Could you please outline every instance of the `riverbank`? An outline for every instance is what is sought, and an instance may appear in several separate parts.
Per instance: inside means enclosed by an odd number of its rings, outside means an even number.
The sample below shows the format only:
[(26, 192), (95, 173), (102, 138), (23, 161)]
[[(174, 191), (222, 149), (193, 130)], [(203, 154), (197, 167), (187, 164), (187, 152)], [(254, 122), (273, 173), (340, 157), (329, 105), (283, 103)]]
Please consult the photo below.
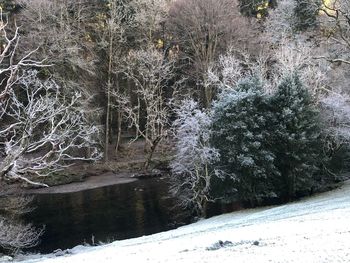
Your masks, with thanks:
[(80, 246), (56, 257), (52, 254), (30, 259), (26, 258), (25, 262), (30, 263), (37, 262), (48, 263), (95, 262), (104, 263), (117, 261), (124, 262), (144, 262), (161, 263), (168, 262), (172, 263), (215, 262), (265, 262), (350, 262), (350, 245), (348, 241), (350, 237), (350, 184), (348, 180), (341, 188), (296, 202), (280, 206), (247, 210), (218, 216), (173, 230), (149, 236), (114, 242), (107, 245), (95, 247), (84, 247)]
[(95, 162), (88, 162), (80, 161), (65, 169), (53, 173), (48, 176), (28, 178), (33, 181), (50, 186), (48, 187), (39, 187), (20, 180), (13, 182), (0, 182), (0, 188), (6, 188), (6, 194), (17, 193), (22, 192), (30, 194), (71, 193), (119, 184), (131, 183), (139, 179), (144, 179), (163, 176), (168, 174), (169, 164), (173, 157), (172, 148), (171, 144), (160, 145), (155, 152), (147, 170), (146, 171), (144, 165), (145, 163), (144, 140), (139, 140), (130, 144), (126, 142), (116, 156), (113, 147), (110, 150), (110, 157), (109, 161), (105, 162), (103, 160)]
[(116, 173), (108, 172), (100, 175), (91, 176), (87, 177), (82, 181), (78, 182), (72, 182), (68, 184), (64, 184), (52, 186), (47, 188), (29, 189), (26, 190), (25, 193), (32, 194), (47, 194), (66, 193), (70, 193), (99, 188), (100, 187), (109, 186), (119, 184), (131, 183), (137, 180), (136, 178), (131, 178), (133, 175), (133, 173), (127, 172)]
[(33, 188), (30, 184), (24, 193), (33, 194), (67, 193), (70, 193), (93, 189), (101, 187), (134, 182), (139, 179), (144, 179), (166, 175), (171, 156), (163, 155), (157, 152), (151, 163), (150, 167), (146, 172), (143, 167), (145, 161), (141, 154), (138, 154), (129, 159), (125, 158), (118, 160), (111, 160), (107, 163), (101, 162), (86, 164), (80, 164), (73, 166), (66, 170), (56, 174), (44, 178), (41, 182), (50, 186), (51, 187)]

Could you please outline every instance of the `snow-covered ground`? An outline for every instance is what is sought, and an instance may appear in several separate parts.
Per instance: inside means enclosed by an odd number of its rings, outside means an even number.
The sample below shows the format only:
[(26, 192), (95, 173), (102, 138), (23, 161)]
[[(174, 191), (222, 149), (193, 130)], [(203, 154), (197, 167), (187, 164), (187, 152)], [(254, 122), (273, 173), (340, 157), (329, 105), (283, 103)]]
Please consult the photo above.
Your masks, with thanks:
[[(48, 255), (38, 259), (26, 260), (30, 262), (61, 263), (65, 262), (74, 263), (135, 262), (139, 263), (146, 262), (155, 263), (180, 262), (203, 263), (208, 262), (219, 263), (228, 262), (232, 263), (245, 262), (249, 263), (268, 262), (304, 262), (308, 263), (331, 262), (350, 262), (350, 180), (339, 189), (297, 202), (281, 206), (248, 210), (218, 216), (170, 231), (128, 240), (118, 241), (103, 246), (71, 250), (73, 254), (56, 257)], [(222, 246), (218, 245), (219, 240), (232, 242)]]

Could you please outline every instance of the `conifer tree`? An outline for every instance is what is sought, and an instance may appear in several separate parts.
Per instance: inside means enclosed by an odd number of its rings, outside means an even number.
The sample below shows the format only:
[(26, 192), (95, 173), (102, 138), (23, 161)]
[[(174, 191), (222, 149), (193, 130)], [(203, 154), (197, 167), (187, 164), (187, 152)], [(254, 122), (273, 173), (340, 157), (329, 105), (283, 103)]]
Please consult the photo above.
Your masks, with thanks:
[(279, 193), (284, 197), (288, 199), (294, 198), (298, 192), (310, 191), (315, 183), (314, 178), (321, 161), (320, 134), (321, 130), (319, 124), (318, 113), (307, 90), (300, 81), (297, 74), (292, 74), (283, 78), (278, 87), (278, 89), (271, 99), (270, 103), (273, 112), (274, 120), (270, 127), (274, 130), (272, 131), (273, 151), (276, 157), (275, 163), (281, 174), (281, 181), (275, 188), (280, 188)]
[(297, 31), (303, 31), (316, 26), (317, 24), (317, 18), (322, 1), (308, 0), (295, 0), (296, 3), (294, 9), (294, 15), (295, 19), (294, 23), (294, 29)]
[(254, 78), (249, 78), (242, 81), (238, 84), (236, 89), (225, 91), (221, 94), (213, 109), (213, 128), (212, 144), (219, 152), (221, 157), (218, 166), (222, 173), (224, 179), (224, 183), (218, 182), (215, 190), (218, 195), (229, 201), (235, 198), (250, 202), (250, 205), (256, 205), (258, 201), (265, 197), (273, 195), (270, 183), (274, 177), (278, 177), (278, 172), (274, 164), (275, 157), (271, 150), (269, 129), (267, 128), (271, 117), (267, 103), (267, 98), (264, 94), (261, 88), (261, 84)]

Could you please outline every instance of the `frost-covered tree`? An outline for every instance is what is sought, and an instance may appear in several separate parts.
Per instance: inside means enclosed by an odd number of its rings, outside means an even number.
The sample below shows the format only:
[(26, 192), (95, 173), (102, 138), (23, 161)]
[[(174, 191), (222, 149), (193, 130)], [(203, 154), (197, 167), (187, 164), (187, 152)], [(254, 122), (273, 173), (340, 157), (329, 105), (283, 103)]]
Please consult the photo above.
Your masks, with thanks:
[(53, 80), (40, 80), (37, 71), (27, 70), (18, 75), (17, 83), (13, 83), (12, 87), (7, 89), (6, 100), (0, 102), (0, 180), (21, 180), (33, 185), (48, 186), (37, 181), (42, 177), (58, 171), (70, 165), (76, 160), (98, 160), (100, 156), (96, 141), (99, 133), (99, 129), (87, 121), (85, 113), (81, 103), (81, 95), (77, 92), (68, 97), (62, 92), (62, 88)]
[(337, 1), (323, 1), (323, 5), (321, 9), (320, 16), (320, 22), (323, 33), (326, 37), (324, 40), (325, 42), (325, 47), (329, 50), (329, 54), (323, 54), (322, 58), (326, 59), (330, 62), (336, 65), (341, 64), (350, 65), (349, 53), (350, 49), (350, 2), (347, 0), (341, 0)]
[(123, 111), (125, 118), (131, 127), (135, 128), (136, 132), (135, 140), (142, 137), (145, 141), (145, 146), (146, 160), (143, 168), (148, 168), (154, 153), (158, 145), (169, 135), (170, 127), (169, 123), (170, 109), (167, 97), (167, 90), (168, 95), (174, 93), (181, 81), (174, 80), (175, 72), (174, 60), (165, 60), (164, 54), (155, 48), (151, 46), (145, 49), (130, 51), (124, 62), (124, 66), (123, 73), (134, 86), (134, 89), (130, 91), (130, 94), (116, 94), (116, 98)]
[(334, 92), (329, 94), (321, 100), (321, 106), (324, 112), (323, 117), (327, 124), (327, 134), (334, 138), (335, 141), (339, 144), (350, 144), (350, 107), (349, 103), (350, 99), (348, 95)]
[[(298, 32), (304, 31), (310, 28), (317, 26), (318, 22), (317, 16), (322, 1), (308, 0), (280, 0), (275, 9), (272, 9), (269, 13), (267, 20), (266, 26), (269, 31), (277, 33), (277, 37), (282, 33), (286, 35), (292, 36)], [(270, 35), (274, 38), (276, 36)]]
[(172, 170), (171, 187), (171, 194), (179, 199), (181, 206), (194, 209), (198, 215), (205, 217), (207, 202), (212, 200), (210, 193), (212, 180), (215, 174), (211, 167), (212, 163), (218, 160), (219, 156), (218, 151), (209, 145), (211, 120), (207, 113), (200, 110), (197, 103), (192, 100), (185, 100), (180, 107), (176, 110), (177, 118), (174, 122), (173, 126), (175, 130), (176, 148), (175, 158), (171, 165)]
[(19, 195), (17, 196), (11, 195), (4, 190), (4, 185), (0, 185), (1, 186), (0, 193), (0, 253), (4, 252), (14, 254), (21, 249), (32, 247), (38, 245), (39, 239), (43, 232), (43, 229), (38, 229), (34, 228), (31, 224), (26, 224), (21, 220), (21, 216), (26, 213), (32, 211), (30, 204), (33, 198), (28, 196)]
[[(172, 1), (168, 18), (167, 26), (172, 36), (171, 42), (178, 47), (178, 55), (185, 70), (186, 67), (186, 76), (201, 89), (199, 95), (203, 100), (203, 105), (210, 107), (211, 102), (215, 97), (216, 91), (211, 85), (206, 85), (207, 77), (207, 72), (211, 65), (215, 61), (222, 50), (225, 50), (228, 44), (234, 43), (238, 47), (244, 47), (250, 41), (251, 43), (253, 38), (251, 28), (248, 22), (244, 17), (240, 16), (238, 9), (236, 8), (237, 2), (233, 0), (180, 0), (176, 1)], [(250, 36), (249, 41), (246, 40)]]
[(321, 131), (318, 112), (315, 107), (308, 90), (304, 87), (297, 74), (292, 74), (284, 77), (278, 87), (277, 91), (272, 97), (270, 103), (273, 113), (274, 121), (270, 124), (273, 131), (271, 139), (273, 144), (272, 148), (276, 157), (275, 163), (281, 174), (281, 180), (277, 188), (281, 187), (279, 191), (282, 196), (288, 199), (294, 198), (298, 192), (309, 191), (314, 187), (315, 181), (315, 173), (319, 171), (321, 160), (322, 162), (322, 144), (320, 135)]
[(217, 102), (215, 102), (213, 109), (213, 127), (212, 142), (214, 147), (218, 149), (221, 157), (217, 164), (224, 178), (224, 183), (219, 183), (215, 191), (217, 195), (222, 196), (227, 200), (231, 200), (236, 197), (242, 200), (249, 201), (251, 205), (255, 205), (260, 199), (269, 196), (275, 196), (270, 187), (269, 182), (278, 176), (279, 174), (274, 164), (275, 157), (271, 149), (271, 136), (269, 127), (271, 117), (267, 103), (267, 99), (262, 90), (261, 84), (253, 76), (240, 81), (234, 89), (227, 89), (221, 93)]
[(320, 100), (321, 117), (324, 127), (323, 131), (324, 145), (324, 151), (329, 160), (329, 165), (328, 170), (334, 179), (338, 178), (338, 174), (333, 172), (340, 172), (345, 169), (348, 169), (349, 161), (350, 132), (350, 107), (349, 103), (350, 99), (348, 95), (344, 93), (333, 92), (332, 91)]
[(269, 42), (275, 43), (279, 41), (284, 37), (291, 37), (294, 33), (294, 26), (296, 23), (296, 18), (293, 11), (296, 6), (296, 1), (290, 0), (280, 0), (276, 8), (271, 10), (268, 17), (266, 18), (265, 25), (265, 31), (268, 34)]

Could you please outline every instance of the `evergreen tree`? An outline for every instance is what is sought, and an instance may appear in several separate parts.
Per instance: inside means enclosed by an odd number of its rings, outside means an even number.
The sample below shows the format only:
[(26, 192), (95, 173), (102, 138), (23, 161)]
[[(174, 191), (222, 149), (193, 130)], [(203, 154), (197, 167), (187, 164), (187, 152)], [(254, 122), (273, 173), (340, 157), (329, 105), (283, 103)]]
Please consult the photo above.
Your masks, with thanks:
[(307, 90), (300, 81), (296, 73), (284, 78), (278, 87), (277, 91), (272, 97), (270, 103), (273, 112), (274, 122), (271, 126), (273, 135), (272, 140), (273, 151), (276, 157), (275, 163), (281, 174), (281, 181), (276, 186), (280, 195), (288, 199), (294, 198), (298, 192), (311, 191), (315, 182), (315, 174), (319, 169), (321, 160), (320, 131), (318, 113), (313, 105), (312, 100)]
[(271, 115), (267, 104), (268, 100), (267, 96), (263, 94), (260, 83), (254, 78), (249, 78), (240, 82), (235, 90), (224, 91), (214, 105), (213, 112), (213, 128), (212, 144), (219, 152), (221, 157), (218, 165), (225, 183), (218, 182), (215, 190), (215, 194), (229, 201), (235, 198), (239, 198), (240, 200), (249, 201), (251, 205), (255, 205), (261, 199), (268, 196), (274, 195), (270, 183), (278, 176), (278, 172), (274, 164), (275, 156), (270, 150), (269, 142), (271, 136), (268, 127), (270, 123)]
[(296, 4), (294, 10), (294, 15), (295, 19), (294, 24), (294, 29), (297, 31), (303, 31), (316, 26), (317, 24), (317, 17), (319, 12), (320, 6), (322, 2), (321, 1), (309, 0), (295, 0)]
[(276, 0), (239, 0), (239, 6), (241, 14), (248, 17), (264, 17), (268, 16), (268, 12), (270, 8), (274, 8), (278, 5)]
[(9, 15), (16, 12), (20, 10), (20, 5), (13, 0), (0, 0), (0, 9), (3, 14), (8, 15)]

